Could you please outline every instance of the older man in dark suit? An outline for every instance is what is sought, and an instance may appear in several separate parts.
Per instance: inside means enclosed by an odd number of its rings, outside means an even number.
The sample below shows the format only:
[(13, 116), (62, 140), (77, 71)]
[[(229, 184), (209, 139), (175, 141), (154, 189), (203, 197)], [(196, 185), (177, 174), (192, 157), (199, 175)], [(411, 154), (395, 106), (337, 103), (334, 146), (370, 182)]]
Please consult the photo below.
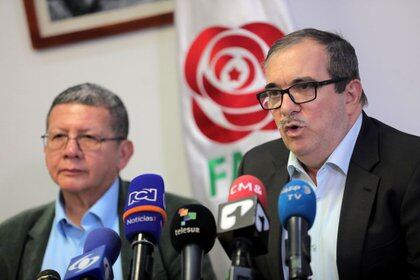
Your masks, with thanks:
[[(122, 213), (129, 183), (120, 179), (119, 173), (127, 164), (133, 153), (133, 144), (128, 138), (128, 116), (124, 105), (118, 96), (102, 87), (92, 84), (81, 84), (68, 89), (56, 97), (47, 116), (46, 134), (43, 135), (46, 164), (52, 179), (59, 186), (60, 190), (56, 201), (37, 208), (28, 210), (0, 224), (0, 255), (5, 271), (0, 271), (0, 279), (33, 279), (43, 269), (55, 269), (63, 277), (71, 258), (82, 254), (85, 237), (90, 230), (100, 227), (108, 227), (123, 235)], [(154, 252), (154, 262), (153, 271), (154, 279), (180, 279), (181, 262), (179, 255), (172, 247), (169, 238), (168, 225), (164, 225), (159, 246)], [(127, 279), (132, 255), (132, 250), (127, 240), (123, 237), (121, 254), (112, 268), (116, 279)], [(167, 192), (166, 197), (167, 211), (170, 217), (181, 206), (193, 201)], [(214, 275), (208, 258), (204, 258), (204, 278), (213, 279)]]
[(304, 179), (314, 188), (317, 199), (317, 213), (313, 226), (309, 231), (312, 241), (311, 250), (313, 279), (420, 279), (420, 189), (420, 138), (400, 132), (366, 115), (362, 110), (367, 102), (359, 76), (358, 63), (354, 49), (348, 42), (338, 35), (314, 29), (303, 29), (287, 35), (272, 46), (265, 61), (267, 85), (264, 91), (257, 95), (263, 109), (270, 110), (281, 135), (281, 139), (269, 142), (254, 148), (245, 155), (238, 174), (251, 174), (262, 180), (268, 189), (269, 209), (272, 225), (270, 229), (269, 253), (255, 260), (256, 266), (266, 279), (287, 279), (288, 271), (285, 262), (284, 242), (285, 232), (278, 223), (277, 200), (282, 186), (292, 179)]

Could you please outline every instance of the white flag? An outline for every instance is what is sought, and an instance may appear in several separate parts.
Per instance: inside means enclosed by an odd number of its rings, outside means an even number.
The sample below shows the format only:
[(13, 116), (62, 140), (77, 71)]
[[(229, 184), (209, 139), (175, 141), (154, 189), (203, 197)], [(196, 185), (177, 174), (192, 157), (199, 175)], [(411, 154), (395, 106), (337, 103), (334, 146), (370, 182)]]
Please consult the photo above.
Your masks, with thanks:
[[(255, 95), (265, 87), (262, 63), (271, 45), (292, 30), (289, 14), (284, 0), (177, 0), (175, 14), (178, 42), (180, 81), (180, 92), (182, 99), (183, 127), (191, 181), (195, 197), (207, 205), (217, 216), (217, 205), (227, 201), (230, 185), (236, 175), (237, 168), (244, 153), (254, 146), (279, 137), (279, 134), (269, 112), (262, 110)], [(227, 263), (219, 256), (213, 255), (212, 259), (218, 278), (222, 279), (227, 269)], [(220, 246), (212, 254), (219, 254)]]
[(217, 213), (217, 205), (222, 202), (226, 202), (230, 184), (236, 176), (236, 170), (244, 152), (257, 145), (280, 136), (279, 135), (269, 112), (262, 110), (255, 95), (265, 87), (262, 63), (270, 46), (292, 29), (285, 0), (177, 0), (175, 14), (179, 48), (180, 91), (182, 98), (183, 127), (185, 138), (185, 143), (194, 195)]

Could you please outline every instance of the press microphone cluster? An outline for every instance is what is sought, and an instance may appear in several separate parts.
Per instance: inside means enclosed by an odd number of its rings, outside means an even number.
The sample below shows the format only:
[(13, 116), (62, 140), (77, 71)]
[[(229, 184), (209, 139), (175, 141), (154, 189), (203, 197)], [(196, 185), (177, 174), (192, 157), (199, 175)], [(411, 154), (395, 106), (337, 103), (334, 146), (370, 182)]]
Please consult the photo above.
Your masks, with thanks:
[(252, 258), (259, 255), (267, 253), (269, 226), (270, 228), (269, 220), (264, 209), (267, 207), (265, 187), (260, 180), (253, 176), (249, 175), (244, 175), (237, 178), (232, 184), (229, 191), (228, 202), (219, 205), (218, 218), (218, 239), (232, 262), (229, 272), (229, 279), (254, 279), (256, 275), (252, 263)]
[(161, 176), (154, 174), (143, 174), (133, 179), (130, 183), (125, 211), (123, 215), (125, 234), (128, 241), (132, 244), (133, 252), (133, 257), (130, 274), (130, 279), (135, 280), (147, 280), (152, 279), (153, 257), (154, 247), (158, 244), (160, 237), (162, 228), (167, 218), (165, 210), (165, 201), (164, 182)]
[(181, 262), (182, 267), (181, 274), (181, 279), (186, 280), (196, 280), (201, 279), (202, 263), (203, 255), (210, 251), (215, 242), (216, 234), (216, 222), (210, 210), (199, 204), (189, 204), (178, 208), (172, 219), (170, 230), (171, 241), (173, 246), (176, 251), (181, 253), (182, 257)]
[[(219, 205), (217, 224), (210, 210), (199, 204), (188, 204), (177, 209), (171, 221), (170, 230), (171, 241), (175, 250), (181, 254), (182, 280), (201, 279), (203, 256), (211, 250), (215, 242), (216, 234), (222, 246), (231, 260), (228, 279), (242, 280), (259, 279), (253, 265), (253, 258), (267, 253), (270, 224), (266, 211), (267, 207), (267, 198), (265, 186), (259, 179), (250, 175), (243, 175), (234, 180), (229, 190), (228, 202)], [(166, 213), (164, 183), (162, 177), (156, 174), (145, 174), (134, 178), (130, 184), (123, 218), (125, 236), (132, 245), (133, 253), (130, 275), (130, 280), (153, 280), (153, 248), (158, 245), (162, 229), (167, 219)], [(300, 180), (293, 180), (283, 187), (278, 200), (278, 211), (281, 223), (288, 233), (286, 244), (286, 264), (289, 268), (289, 279), (306, 279), (311, 275), (310, 260), (310, 238), (308, 231), (314, 222), (316, 211), (316, 198), (313, 190), (308, 183)], [(100, 228), (90, 232), (84, 245), (83, 254), (72, 259), (63, 280), (90, 279), (113, 280), (112, 266), (118, 257), (121, 247), (121, 242), (118, 234), (108, 228)], [(46, 270), (37, 275), (37, 280), (46, 279), (60, 280), (58, 273), (52, 270)], [(269, 248), (274, 251), (279, 248)]]
[[(84, 244), (83, 254), (72, 259), (67, 269), (64, 280), (111, 280), (114, 278), (113, 274), (112, 267), (119, 255), (121, 247), (121, 241), (117, 233), (110, 229), (102, 227), (91, 231), (88, 235)], [(50, 280), (54, 278), (46, 278)]]
[(312, 188), (307, 182), (300, 180), (293, 180), (284, 186), (279, 196), (278, 203), (278, 211), (281, 223), (288, 233), (288, 238), (286, 241), (286, 264), (289, 269), (289, 279), (307, 279), (312, 273), (310, 266), (311, 257), (310, 256), (310, 237), (307, 232), (311, 227), (315, 219), (316, 211), (316, 196)]

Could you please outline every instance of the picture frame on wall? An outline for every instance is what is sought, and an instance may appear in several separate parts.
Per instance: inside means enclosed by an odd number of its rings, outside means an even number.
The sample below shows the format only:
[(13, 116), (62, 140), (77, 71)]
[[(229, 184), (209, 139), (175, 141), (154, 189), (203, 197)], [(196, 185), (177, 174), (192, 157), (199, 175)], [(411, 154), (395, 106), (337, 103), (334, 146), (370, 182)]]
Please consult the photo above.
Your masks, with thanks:
[(154, 27), (173, 23), (174, 0), (23, 0), (32, 43), (33, 48), (40, 49), (111, 35), (143, 28)]

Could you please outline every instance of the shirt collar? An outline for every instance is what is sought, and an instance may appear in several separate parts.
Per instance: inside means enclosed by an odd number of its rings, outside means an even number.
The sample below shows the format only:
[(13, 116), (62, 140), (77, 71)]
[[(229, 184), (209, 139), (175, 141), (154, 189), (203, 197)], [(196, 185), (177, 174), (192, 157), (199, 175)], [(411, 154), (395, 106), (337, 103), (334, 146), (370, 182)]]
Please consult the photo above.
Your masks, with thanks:
[(361, 128), (362, 120), (362, 114), (360, 114), (358, 118), (350, 130), (345, 137), (336, 148), (330, 156), (327, 161), (327, 162), (335, 165), (340, 168), (343, 173), (347, 176), (347, 173), (350, 161), (356, 141)]
[[(117, 178), (110, 187), (100, 199), (93, 205), (89, 209), (84, 215), (81, 222), (82, 226), (89, 222), (92, 216), (96, 217), (99, 221), (104, 227), (112, 228), (116, 215), (118, 215), (117, 211), (118, 203), (118, 199), (114, 198), (118, 198), (119, 190), (119, 179)], [(55, 216), (53, 224), (59, 226), (61, 233), (65, 235), (65, 231), (63, 227), (66, 223), (72, 225), (65, 212), (62, 194), (60, 191), (55, 203)]]
[[(357, 138), (361, 128), (362, 122), (362, 115), (361, 113), (352, 127), (337, 147), (336, 147), (323, 166), (327, 164), (333, 165), (337, 167), (346, 175), (348, 170), (349, 164)], [(290, 177), (294, 177), (293, 176), (295, 172), (306, 174), (306, 173), (302, 165), (294, 153), (290, 151), (287, 166), (287, 170)]]
[(61, 191), (58, 194), (58, 196), (55, 202), (55, 213), (54, 224), (63, 223), (70, 223), (70, 221), (68, 221), (65, 213), (63, 199)]
[(105, 194), (89, 209), (89, 212), (96, 215), (101, 220), (104, 227), (112, 228), (114, 222), (114, 218), (118, 215), (117, 206), (118, 208), (119, 181), (118, 177)]

